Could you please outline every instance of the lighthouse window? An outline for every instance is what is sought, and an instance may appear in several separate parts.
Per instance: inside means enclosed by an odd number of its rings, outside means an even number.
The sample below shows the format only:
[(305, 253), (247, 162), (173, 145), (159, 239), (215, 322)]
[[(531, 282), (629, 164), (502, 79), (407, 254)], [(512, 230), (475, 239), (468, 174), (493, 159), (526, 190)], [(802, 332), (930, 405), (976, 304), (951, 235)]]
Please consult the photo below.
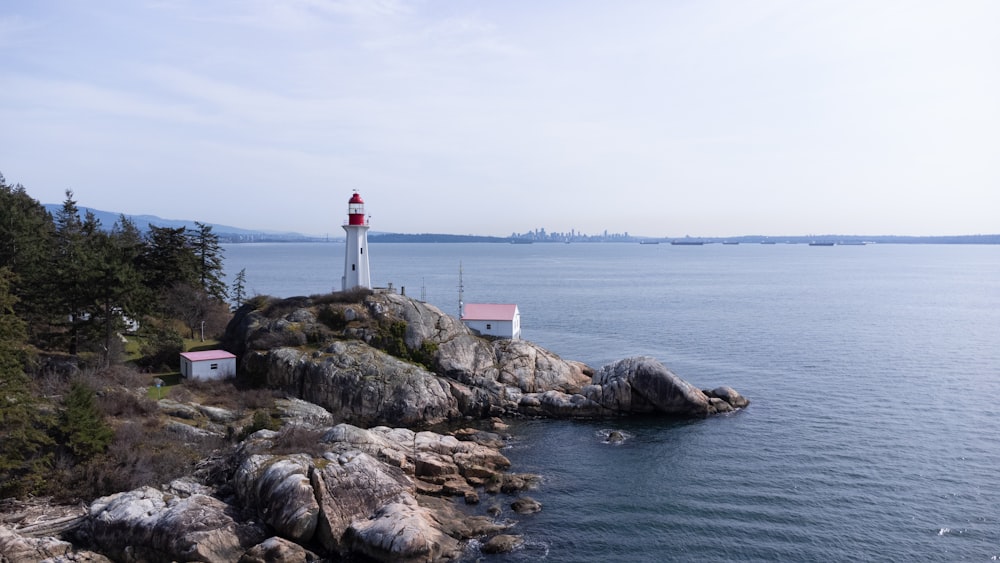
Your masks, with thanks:
[(486, 327), (487, 330), (491, 330), (491, 325), (492, 324), (488, 323), (487, 322)]
[(352, 271), (355, 271), (356, 269), (356, 265), (354, 264), (352, 264)]
[(214, 363), (212, 364), (210, 364), (210, 369), (214, 370), (218, 369), (218, 364)]
[(363, 254), (364, 250), (363, 248), (364, 247), (360, 248), (360, 253)]

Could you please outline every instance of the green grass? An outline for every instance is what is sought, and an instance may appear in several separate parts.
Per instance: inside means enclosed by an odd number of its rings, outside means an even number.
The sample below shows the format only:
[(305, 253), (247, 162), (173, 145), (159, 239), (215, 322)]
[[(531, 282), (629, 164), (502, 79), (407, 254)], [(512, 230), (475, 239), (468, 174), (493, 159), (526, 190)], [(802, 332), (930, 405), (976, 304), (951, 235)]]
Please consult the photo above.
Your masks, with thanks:
[(190, 339), (184, 338), (184, 347), (187, 352), (211, 350), (219, 349), (219, 340), (205, 340), (204, 342), (199, 339)]
[[(182, 383), (183, 379), (180, 372), (174, 371), (155, 373), (149, 373), (149, 383), (147, 394), (150, 399), (157, 400), (169, 396), (170, 390)], [(135, 335), (129, 335), (125, 347), (125, 355), (124, 362), (133, 363), (141, 358), (140, 350), (142, 338)], [(188, 339), (184, 338), (184, 351), (201, 351), (218, 349), (220, 342), (215, 340)], [(163, 382), (160, 388), (155, 387), (154, 381), (157, 377)]]
[[(150, 382), (147, 391), (147, 396), (153, 400), (158, 400), (169, 396), (171, 388), (180, 385), (182, 381), (182, 377), (179, 371), (159, 374), (150, 374)], [(159, 388), (155, 386), (154, 379), (159, 378), (163, 383)]]

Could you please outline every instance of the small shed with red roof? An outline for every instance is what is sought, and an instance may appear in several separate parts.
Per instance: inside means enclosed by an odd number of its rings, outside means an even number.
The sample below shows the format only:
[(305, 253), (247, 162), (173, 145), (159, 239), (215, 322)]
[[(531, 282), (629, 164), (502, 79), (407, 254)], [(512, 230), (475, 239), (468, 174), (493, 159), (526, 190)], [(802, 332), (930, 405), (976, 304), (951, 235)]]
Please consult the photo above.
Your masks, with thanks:
[(521, 334), (519, 309), (516, 304), (469, 303), (464, 305), (461, 320), (466, 326), (480, 335), (493, 336), (502, 338), (519, 339)]
[(181, 375), (188, 378), (202, 380), (213, 380), (230, 378), (236, 376), (236, 355), (223, 350), (206, 350), (208, 351), (186, 352), (180, 354), (180, 365)]

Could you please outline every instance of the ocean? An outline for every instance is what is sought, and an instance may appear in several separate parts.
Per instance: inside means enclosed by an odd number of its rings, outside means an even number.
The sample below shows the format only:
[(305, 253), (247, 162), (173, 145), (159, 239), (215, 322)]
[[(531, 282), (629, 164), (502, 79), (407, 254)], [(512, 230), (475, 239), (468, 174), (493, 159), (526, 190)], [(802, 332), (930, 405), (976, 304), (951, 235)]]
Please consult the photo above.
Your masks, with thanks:
[[(465, 302), (516, 302), (521, 313), (523, 337), (562, 356), (597, 367), (628, 356), (650, 355), (699, 388), (731, 385), (753, 402), (746, 410), (702, 420), (676, 421), (647, 417), (589, 421), (523, 420), (511, 423), (511, 471), (542, 474), (543, 483), (529, 494), (544, 505), (540, 513), (517, 517), (513, 531), (528, 540), (523, 549), (487, 560), (568, 562), (629, 561), (995, 561), (1000, 552), (1000, 245), (877, 245), (821, 247), (757, 244), (684, 246), (613, 243), (460, 244), (374, 243), (369, 246), (373, 283), (405, 289), (405, 293), (457, 315), (460, 279)], [(227, 244), (225, 268), (230, 279), (245, 267), (248, 292), (285, 297), (324, 293), (341, 287), (343, 244)], [(624, 432), (624, 443), (606, 443), (609, 430)]]

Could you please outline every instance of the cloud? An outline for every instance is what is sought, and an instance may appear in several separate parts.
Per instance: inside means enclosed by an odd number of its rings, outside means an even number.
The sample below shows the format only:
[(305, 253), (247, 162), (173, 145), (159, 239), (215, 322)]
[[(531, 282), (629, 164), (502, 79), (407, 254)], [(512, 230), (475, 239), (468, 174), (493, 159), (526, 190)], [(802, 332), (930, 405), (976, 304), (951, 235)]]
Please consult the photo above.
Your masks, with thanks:
[[(978, 209), (995, 207), (1000, 116), (1000, 37), (995, 33), (1000, 7), (991, 3), (729, 2), (531, 3), (434, 3), (399, 1), (200, 2), (179, 0), (99, 6), (63, 4), (8, 8), (0, 18), (0, 114), (7, 136), (0, 141), (5, 176), (57, 194), (70, 183), (81, 199), (98, 196), (112, 203), (158, 206), (135, 211), (180, 217), (177, 200), (200, 199), (211, 210), (280, 227), (278, 221), (294, 221), (294, 231), (323, 232), (351, 189), (363, 190), (383, 228), (418, 232), (445, 228), (428, 218), (444, 213), (450, 230), (499, 234), (539, 227), (557, 230), (663, 232), (665, 223), (682, 232), (709, 234), (714, 230), (781, 233), (813, 223), (829, 230), (885, 232), (918, 224), (935, 231), (991, 230)], [(467, 213), (472, 205), (490, 209), (488, 220)], [(335, 209), (301, 209), (329, 199)], [(941, 205), (951, 195), (963, 203)]]

